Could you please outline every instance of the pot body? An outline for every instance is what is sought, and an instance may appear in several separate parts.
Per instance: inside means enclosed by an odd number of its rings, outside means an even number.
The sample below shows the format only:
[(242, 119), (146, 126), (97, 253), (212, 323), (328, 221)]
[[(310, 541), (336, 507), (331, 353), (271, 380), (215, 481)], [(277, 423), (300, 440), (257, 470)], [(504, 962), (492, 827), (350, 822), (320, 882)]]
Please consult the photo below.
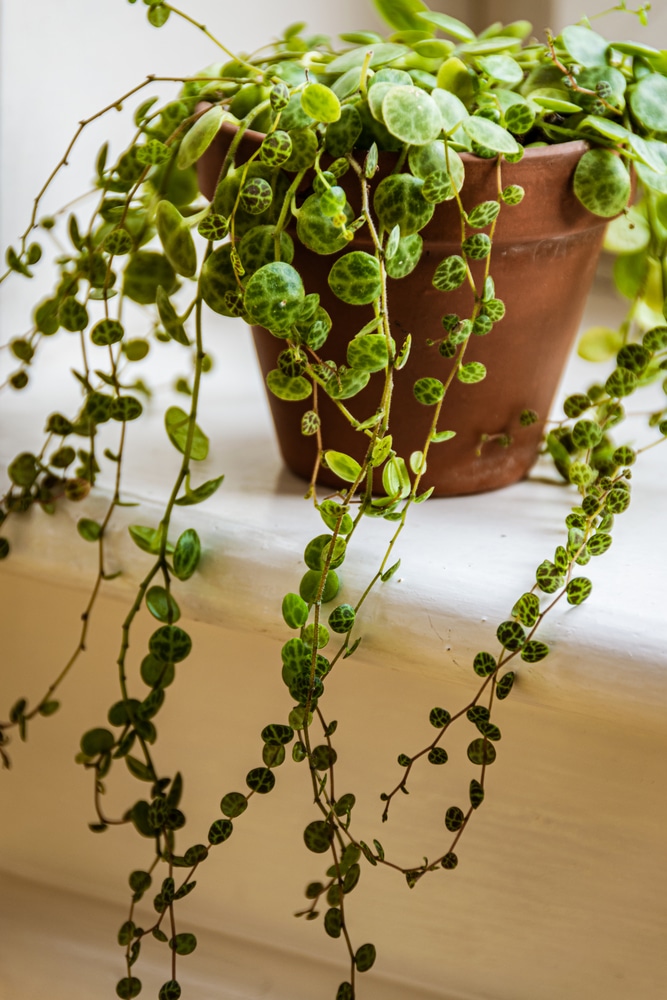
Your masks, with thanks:
[[(596, 268), (606, 221), (585, 210), (572, 194), (572, 175), (587, 144), (574, 142), (527, 150), (519, 164), (498, 163), (464, 154), (466, 176), (461, 196), (467, 212), (482, 201), (496, 199), (500, 185), (519, 184), (526, 190), (520, 205), (502, 207), (494, 233), (490, 272), (507, 312), (486, 337), (471, 336), (464, 362), (479, 361), (487, 367), (485, 380), (469, 386), (453, 378), (445, 397), (438, 429), (456, 431), (456, 437), (431, 447), (422, 484), (441, 496), (479, 492), (509, 485), (526, 475), (536, 459), (549, 411), (581, 318)], [(461, 253), (461, 225), (455, 201), (437, 205), (431, 222), (421, 231), (425, 252), (415, 270), (405, 278), (387, 281), (391, 333), (399, 347), (409, 332), (413, 341), (407, 365), (395, 375), (391, 425), (394, 449), (405, 459), (425, 446), (433, 411), (415, 400), (412, 387), (417, 379), (430, 375), (448, 383), (455, 361), (442, 357), (432, 342), (443, 339), (442, 315), (470, 316), (475, 299), (467, 282), (454, 292), (441, 293), (431, 285), (435, 269), (444, 257)], [(296, 241), (294, 265), (303, 277), (306, 293), (317, 292), (334, 323), (320, 357), (345, 365), (348, 341), (373, 317), (372, 307), (349, 306), (334, 297), (326, 280), (336, 255), (319, 256)], [(297, 404), (268, 395), (282, 456), (292, 472), (309, 480), (316, 455), (316, 440), (301, 435), (301, 415), (312, 407), (312, 399)], [(348, 453), (361, 461), (368, 439), (352, 427), (323, 391), (317, 393), (323, 446)], [(364, 420), (377, 410), (382, 390), (382, 377), (375, 374), (363, 391), (345, 403), (357, 419)], [(284, 343), (259, 327), (252, 330), (263, 374), (273, 369)], [(211, 197), (217, 177), (213, 149), (200, 168), (202, 191)], [(350, 249), (374, 251), (363, 230), (357, 233)], [(341, 483), (331, 470), (320, 468), (319, 481), (337, 488)], [(377, 181), (392, 169), (393, 154), (382, 154)], [(521, 426), (520, 415), (524, 410), (533, 410), (539, 418), (530, 426)], [(484, 262), (473, 263), (473, 273), (481, 288)], [(253, 139), (243, 138), (248, 150)]]

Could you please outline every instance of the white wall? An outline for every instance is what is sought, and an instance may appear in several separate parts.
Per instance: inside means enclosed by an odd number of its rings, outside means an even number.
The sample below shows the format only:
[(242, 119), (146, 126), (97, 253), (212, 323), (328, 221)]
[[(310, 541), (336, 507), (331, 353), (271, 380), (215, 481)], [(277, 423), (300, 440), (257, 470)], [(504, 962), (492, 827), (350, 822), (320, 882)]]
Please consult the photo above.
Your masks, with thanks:
[[(552, 28), (557, 31), (567, 24), (575, 23), (585, 14), (592, 19), (592, 26), (607, 38), (619, 40), (630, 39), (643, 42), (660, 49), (667, 45), (667, 6), (663, 0), (653, 0), (649, 17), (649, 27), (643, 27), (636, 16), (625, 13), (615, 13), (608, 16), (598, 18), (593, 16), (608, 10), (616, 4), (609, 0), (552, 0), (553, 9)], [(632, 0), (627, 6), (635, 10), (644, 4), (647, 0)]]
[[(0, 154), (2, 162), (0, 181), (0, 222), (3, 246), (23, 230), (29, 216), (32, 198), (64, 151), (81, 118), (91, 115), (149, 75), (187, 75), (220, 58), (211, 43), (196, 29), (173, 17), (162, 29), (155, 29), (146, 21), (146, 8), (141, 2), (131, 5), (125, 0), (33, 0), (4, 0), (1, 7), (0, 66)], [(306, 20), (313, 29), (334, 34), (359, 22), (378, 25), (370, 8), (362, 17), (354, 0), (342, 0), (334, 5), (304, 0), (284, 0), (279, 4), (263, 0), (253, 0), (252, 4), (220, 3), (215, 0), (187, 0), (181, 6), (195, 18), (203, 22), (234, 51), (264, 43), (279, 34), (284, 26), (296, 20)], [(78, 192), (92, 172), (92, 158), (111, 127), (118, 137), (127, 133), (120, 130), (120, 115), (111, 112), (103, 131), (98, 129), (90, 141), (82, 144), (85, 154), (74, 158), (50, 208)], [(141, 97), (128, 100), (129, 111), (140, 103)]]

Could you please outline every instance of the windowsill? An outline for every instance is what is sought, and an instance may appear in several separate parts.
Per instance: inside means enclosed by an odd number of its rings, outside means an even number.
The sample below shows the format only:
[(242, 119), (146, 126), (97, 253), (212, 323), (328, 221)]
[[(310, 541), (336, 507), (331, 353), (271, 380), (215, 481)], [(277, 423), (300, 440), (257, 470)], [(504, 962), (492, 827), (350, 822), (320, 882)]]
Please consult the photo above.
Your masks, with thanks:
[[(445, 663), (462, 684), (469, 682), (471, 658), (480, 647), (494, 649), (496, 624), (508, 617), (515, 598), (532, 585), (535, 567), (563, 541), (563, 520), (572, 496), (565, 487), (538, 480), (541, 474), (554, 479), (548, 464), (536, 466), (531, 479), (502, 490), (473, 497), (434, 499), (413, 512), (395, 550), (402, 563), (396, 576), (368, 601), (361, 627), (365, 659), (428, 676), (440, 677)], [(218, 365), (205, 382), (200, 423), (211, 438), (210, 459), (195, 468), (196, 482), (225, 473), (224, 485), (204, 505), (176, 510), (174, 536), (189, 525), (198, 529), (205, 553), (196, 585), (183, 588), (182, 608), (186, 616), (213, 624), (234, 623), (234, 628), (285, 637), (279, 602), (285, 590), (299, 588), (302, 547), (318, 529), (319, 520), (302, 498), (306, 485), (282, 467), (249, 335), (238, 323), (212, 318), (219, 330), (209, 334)], [(645, 722), (660, 724), (667, 700), (667, 620), (663, 606), (665, 578), (663, 553), (655, 541), (654, 525), (664, 504), (664, 446), (642, 455), (635, 472), (633, 502), (628, 512), (616, 519), (612, 551), (581, 570), (593, 580), (594, 593), (586, 604), (574, 609), (563, 603), (545, 624), (543, 636), (555, 648), (546, 663), (522, 666), (519, 687), (530, 697), (587, 714), (640, 712)], [(179, 459), (160, 425), (163, 406), (148, 405), (155, 431), (148, 455), (130, 443), (123, 496), (142, 505), (117, 510), (108, 539), (108, 571), (123, 570), (123, 577), (106, 585), (109, 594), (128, 595), (147, 566), (146, 557), (129, 540), (127, 524), (157, 525), (170, 472), (176, 473)], [(38, 512), (9, 526), (14, 555), (5, 563), (7, 572), (53, 579), (66, 586), (91, 587), (96, 571), (96, 550), (71, 536), (79, 516), (103, 516), (110, 489), (101, 494), (81, 505), (67, 504), (51, 519)], [(355, 600), (378, 565), (394, 526), (375, 520), (355, 543), (356, 553), (344, 564), (342, 598)], [(51, 391), (42, 368), (30, 393), (13, 396), (21, 417), (4, 417), (0, 446), (5, 462), (21, 447), (35, 447), (33, 401)], [(574, 358), (563, 381), (572, 392), (599, 376), (593, 367)], [(590, 310), (598, 322), (609, 306), (603, 288), (591, 297)], [(638, 419), (637, 434), (647, 435)]]

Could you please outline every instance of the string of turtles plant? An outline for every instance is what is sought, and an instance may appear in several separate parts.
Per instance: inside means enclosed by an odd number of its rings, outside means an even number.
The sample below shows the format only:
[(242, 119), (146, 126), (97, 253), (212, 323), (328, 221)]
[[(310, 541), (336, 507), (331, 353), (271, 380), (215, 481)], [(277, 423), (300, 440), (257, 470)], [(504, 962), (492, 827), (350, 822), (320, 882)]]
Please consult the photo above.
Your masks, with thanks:
[[(63, 498), (81, 502), (95, 484), (104, 458), (114, 470), (114, 488), (103, 519), (80, 518), (78, 534), (98, 546), (98, 572), (83, 618), (80, 641), (65, 667), (33, 708), (19, 698), (0, 728), (4, 763), (8, 734), (58, 710), (57, 691), (84, 648), (91, 614), (105, 580), (107, 526), (122, 500), (122, 471), (128, 433), (140, 425), (145, 384), (131, 375), (131, 364), (147, 355), (149, 341), (126, 336), (125, 303), (147, 308), (153, 341), (176, 342), (191, 359), (191, 375), (178, 381), (189, 407), (168, 406), (165, 432), (183, 457), (158, 526), (130, 527), (133, 540), (151, 559), (122, 625), (117, 659), (120, 697), (109, 709), (108, 724), (85, 732), (77, 760), (92, 773), (96, 832), (127, 823), (154, 844), (151, 863), (130, 874), (131, 905), (118, 937), (127, 965), (116, 991), (121, 998), (138, 996), (142, 987), (134, 968), (148, 935), (168, 946), (170, 975), (159, 991), (160, 1000), (178, 1000), (178, 958), (194, 951), (197, 938), (178, 924), (176, 903), (195, 889), (195, 876), (212, 849), (229, 839), (251, 800), (271, 791), (290, 744), (292, 760), (304, 768), (316, 815), (303, 832), (307, 848), (329, 859), (323, 880), (309, 883), (303, 917), (322, 917), (327, 936), (343, 939), (350, 969), (335, 998), (349, 1000), (358, 994), (358, 977), (375, 963), (375, 945), (354, 943), (347, 905), (366, 863), (398, 870), (412, 888), (425, 874), (456, 867), (459, 840), (482, 802), (500, 735), (496, 707), (511, 691), (518, 661), (534, 663), (549, 655), (541, 624), (558, 603), (581, 604), (593, 586), (578, 568), (610, 549), (614, 517), (629, 507), (631, 468), (641, 450), (614, 444), (608, 432), (623, 425), (623, 397), (660, 379), (667, 364), (667, 330), (663, 314), (667, 208), (665, 57), (646, 45), (606, 42), (586, 25), (573, 26), (543, 45), (522, 44), (532, 28), (525, 22), (492, 27), (478, 36), (456, 20), (411, 3), (377, 4), (395, 31), (388, 40), (366, 31), (342, 36), (353, 47), (337, 54), (326, 40), (294, 25), (267, 54), (230, 61), (184, 81), (179, 98), (158, 109), (152, 97), (135, 112), (132, 141), (111, 166), (106, 145), (97, 159), (96, 204), (87, 223), (70, 214), (56, 290), (36, 308), (31, 333), (10, 343), (20, 367), (8, 377), (9, 388), (24, 389), (41, 342), (61, 329), (80, 336), (82, 405), (74, 415), (50, 414), (42, 449), (13, 459), (2, 520), (37, 505), (51, 512)], [(434, 706), (423, 747), (397, 757), (401, 771), (382, 797), (384, 821), (422, 761), (442, 767), (451, 728), (457, 721), (474, 727), (466, 755), (475, 769), (467, 803), (449, 804), (443, 815), (448, 838), (438, 857), (394, 861), (375, 837), (360, 838), (352, 824), (356, 796), (337, 787), (336, 721), (325, 715), (325, 679), (359, 644), (357, 617), (370, 592), (399, 568), (392, 555), (411, 506), (428, 498), (421, 485), (431, 447), (445, 447), (452, 433), (439, 425), (450, 381), (480, 382), (485, 368), (465, 355), (472, 336), (489, 334), (505, 312), (492, 278), (492, 247), (497, 218), (523, 197), (519, 186), (502, 186), (502, 161), (517, 160), (527, 144), (562, 141), (577, 136), (592, 143), (575, 174), (575, 192), (588, 208), (609, 219), (626, 209), (632, 185), (626, 163), (631, 161), (645, 195), (612, 226), (610, 240), (618, 252), (617, 281), (632, 303), (618, 334), (602, 333), (617, 362), (607, 381), (566, 399), (564, 420), (550, 431), (545, 442), (560, 475), (578, 491), (561, 544), (537, 569), (533, 587), (519, 597), (497, 630), (498, 650), (478, 652), (471, 665), (479, 683), (465, 706), (454, 712)], [(163, 774), (156, 757), (157, 720), (168, 690), (193, 643), (179, 622), (180, 587), (196, 573), (202, 547), (192, 527), (170, 542), (174, 508), (202, 503), (219, 488), (222, 476), (194, 486), (191, 467), (208, 456), (208, 439), (197, 423), (203, 376), (211, 363), (204, 344), (203, 306), (265, 326), (286, 345), (267, 384), (279, 398), (313, 400), (302, 426), (319, 444), (309, 495), (326, 530), (308, 541), (299, 589), (284, 596), (281, 614), (291, 633), (282, 648), (282, 678), (293, 706), (261, 732), (261, 762), (247, 771), (244, 791), (225, 791), (205, 841), (183, 848), (182, 777)], [(395, 454), (391, 433), (393, 383), (407, 360), (411, 337), (398, 346), (393, 339), (387, 287), (410, 272), (422, 256), (421, 230), (444, 199), (456, 201), (461, 219), (461, 252), (437, 263), (432, 284), (443, 293), (443, 335), (432, 348), (455, 361), (449, 382), (423, 377), (413, 387), (418, 402), (433, 408), (430, 429), (421, 449), (406, 457)], [(349, 305), (373, 306), (373, 318), (350, 339), (346, 366), (335, 366), (322, 354), (332, 321), (292, 264), (294, 234), (316, 254), (337, 253), (364, 232), (373, 250), (352, 250), (336, 258), (328, 278), (333, 293)], [(372, 578), (354, 603), (337, 603), (338, 571), (368, 517), (395, 522), (395, 530)], [(193, 168), (226, 120), (237, 126), (212, 206), (198, 204)], [(318, 401), (324, 393), (368, 443), (362, 460), (322, 446)], [(462, 150), (497, 160), (497, 197), (465, 213), (460, 195), (464, 177)], [(53, 230), (55, 218), (37, 219), (49, 183), (68, 158), (71, 147), (41, 192), (18, 249), (7, 253), (8, 272), (29, 276), (42, 255), (33, 229)], [(103, 799), (113, 765), (122, 761), (144, 792), (121, 817), (107, 816)], [(129, 659), (131, 631), (144, 608), (159, 622), (139, 667)], [(372, 378), (382, 380), (381, 405), (371, 414), (354, 412), (354, 397)], [(466, 282), (474, 295), (469, 317), (447, 313), (446, 295)], [(323, 498), (315, 481), (322, 461), (341, 478), (341, 489)], [(242, 136), (251, 127), (266, 136), (246, 163), (235, 162)], [(379, 148), (398, 151), (396, 170), (375, 184)], [(159, 28), (177, 10), (161, 1), (147, 4), (149, 20)], [(667, 409), (651, 413), (656, 444), (667, 435)], [(340, 181), (348, 174), (359, 188), (356, 210)], [(155, 888), (152, 918), (139, 917), (142, 898)], [(308, 177), (313, 191), (300, 203), (298, 192)], [(118, 427), (114, 449), (106, 445), (109, 427)], [(375, 471), (380, 471), (383, 494), (373, 490)], [(599, 330), (587, 349), (600, 350)]]

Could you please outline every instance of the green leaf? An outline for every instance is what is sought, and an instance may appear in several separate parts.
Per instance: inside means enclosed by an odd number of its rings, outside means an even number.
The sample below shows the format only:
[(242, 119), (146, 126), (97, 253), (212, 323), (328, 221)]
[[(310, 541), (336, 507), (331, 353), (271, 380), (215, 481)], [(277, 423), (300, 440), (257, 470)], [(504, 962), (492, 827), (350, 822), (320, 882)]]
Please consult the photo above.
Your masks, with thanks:
[(536, 640), (529, 640), (522, 649), (520, 655), (523, 660), (530, 663), (535, 663), (540, 661), (548, 655), (549, 651), (549, 647), (543, 642)]
[(587, 549), (592, 556), (600, 555), (607, 551), (613, 542), (613, 538), (609, 533), (601, 531), (597, 531), (589, 540), (587, 544)]
[(382, 116), (389, 132), (397, 138), (410, 145), (424, 145), (434, 140), (439, 136), (443, 124), (438, 105), (424, 90), (417, 86), (390, 86), (382, 101)]
[[(162, 533), (162, 527), (155, 529), (146, 526), (136, 525), (130, 525), (128, 530), (132, 539), (138, 547), (144, 551), (154, 554), (158, 553), (161, 547)], [(173, 547), (168, 544), (167, 551), (169, 552), (173, 551)]]
[[(170, 980), (161, 985), (158, 995), (158, 1000), (180, 1000), (181, 994), (181, 988), (179, 982), (175, 980)], [(159, 939), (166, 942), (168, 939), (166, 935)]]
[(158, 233), (161, 242), (167, 259), (177, 273), (185, 277), (193, 277), (197, 271), (197, 258), (195, 246), (189, 227), (176, 207), (168, 199), (164, 199), (158, 203), (156, 214), (156, 221)]
[(367, 943), (359, 947), (355, 953), (354, 958), (354, 962), (358, 971), (362, 973), (369, 970), (375, 962), (376, 958), (376, 950), (373, 944)]
[(520, 649), (526, 641), (526, 637), (524, 629), (519, 622), (509, 620), (500, 624), (497, 629), (497, 637), (502, 646), (506, 649), (513, 651)]
[[(360, 67), (364, 64), (369, 48), (368, 44), (344, 52), (327, 64), (327, 74), (340, 75), (353, 68)], [(405, 45), (387, 42), (372, 45), (372, 57), (370, 61), (371, 68), (391, 62), (409, 54), (411, 50)]]
[(523, 594), (515, 604), (512, 610), (512, 615), (518, 618), (523, 625), (530, 628), (536, 624), (538, 620), (540, 612), (540, 607), (539, 598), (533, 592), (528, 592)]
[(146, 605), (151, 614), (160, 621), (171, 624), (176, 622), (180, 617), (180, 610), (177, 603), (171, 594), (163, 586), (157, 586), (150, 587), (146, 595)]
[(485, 74), (495, 80), (507, 84), (510, 88), (521, 83), (523, 79), (523, 70), (517, 61), (511, 56), (507, 54), (495, 54), (497, 55), (480, 56), (477, 61), (478, 64)]
[(185, 489), (185, 495), (175, 501), (175, 505), (184, 506), (195, 505), (203, 502), (212, 496), (218, 489), (224, 479), (224, 474), (214, 479), (207, 481), (194, 489), (190, 489), (189, 476), (186, 480)]
[(410, 492), (411, 486), (409, 474), (404, 460), (398, 456), (393, 456), (387, 462), (384, 467), (382, 475), (382, 484), (387, 496), (395, 500), (406, 498)]
[(435, 432), (431, 435), (431, 441), (434, 443), (439, 443), (450, 440), (456, 436), (456, 432), (449, 430), (443, 430), (445, 431)]
[(588, 578), (582, 577), (574, 577), (568, 584), (566, 588), (567, 602), (573, 605), (578, 605), (582, 603), (589, 597), (592, 590), (592, 583)]
[(452, 806), (447, 809), (445, 820), (445, 825), (450, 832), (455, 832), (463, 826), (465, 820), (465, 816), (462, 810), (456, 806)]
[(273, 746), (283, 746), (288, 744), (294, 738), (294, 732), (293, 727), (275, 723), (267, 726), (261, 731), (261, 739), (265, 744)]
[(473, 663), (473, 668), (477, 676), (486, 677), (493, 673), (497, 667), (496, 659), (489, 652), (480, 652), (476, 654)]
[(483, 380), (486, 376), (486, 367), (480, 362), (469, 362), (458, 367), (456, 375), (459, 381), (466, 384), (474, 384)]
[(564, 46), (574, 62), (584, 67), (601, 66), (608, 66), (607, 51), (610, 45), (604, 38), (589, 28), (581, 25), (571, 25), (564, 28), (561, 36)]
[(333, 839), (333, 829), (331, 825), (323, 820), (315, 820), (311, 823), (309, 823), (303, 833), (304, 842), (307, 848), (315, 854), (324, 854), (329, 848)]
[(226, 817), (235, 818), (243, 814), (247, 808), (248, 803), (247, 798), (243, 793), (235, 792), (225, 794), (222, 799), (220, 805), (221, 810)]
[(586, 450), (594, 448), (602, 440), (603, 434), (602, 428), (595, 422), (591, 420), (584, 419), (576, 422), (572, 428), (571, 433), (573, 443), (577, 448)]
[(375, 191), (373, 201), (374, 208), (383, 226), (390, 231), (399, 224), (401, 236), (405, 237), (416, 233), (430, 221), (434, 212), (434, 205), (426, 201), (423, 195), (424, 180), (407, 173), (389, 175), (381, 180)]
[(102, 526), (96, 521), (86, 518), (81, 518), (77, 523), (77, 531), (84, 540), (93, 542), (98, 541), (102, 533)]
[(642, 79), (629, 90), (629, 100), (632, 111), (642, 126), (649, 132), (667, 132), (667, 79), (660, 73), (646, 74)]
[(49, 716), (55, 713), (60, 707), (60, 702), (56, 700), (49, 700), (41, 703), (38, 710), (42, 716)]
[(469, 788), (469, 792), (471, 804), (474, 809), (477, 809), (484, 799), (485, 795), (484, 789), (480, 782), (475, 779), (471, 779)]
[(299, 595), (292, 593), (287, 593), (283, 599), (282, 606), (282, 612), (284, 620), (288, 626), (295, 629), (303, 627), (307, 622), (309, 610), (307, 604)]
[(129, 877), (129, 884), (134, 893), (140, 892), (144, 892), (152, 885), (152, 878), (148, 872), (141, 870), (134, 870)]
[(637, 388), (638, 382), (638, 377), (629, 369), (622, 367), (617, 367), (608, 378), (605, 383), (605, 388), (609, 395), (613, 397), (620, 398), (631, 394)]
[[(165, 415), (165, 427), (170, 441), (179, 452), (185, 454), (187, 445), (191, 420), (190, 416), (179, 407), (173, 406), (168, 408)], [(209, 439), (195, 423), (192, 438), (192, 443), (189, 456), (196, 461), (204, 460), (208, 456), (209, 444)]]
[(312, 384), (308, 378), (301, 376), (290, 376), (282, 372), (278, 369), (274, 369), (269, 372), (266, 377), (266, 384), (271, 393), (278, 398), (290, 401), (298, 401), (308, 398), (312, 392)]
[(119, 945), (124, 946), (128, 945), (133, 939), (136, 928), (134, 923), (128, 920), (120, 928), (117, 938)]
[(339, 634), (344, 634), (350, 631), (354, 624), (356, 614), (353, 607), (348, 604), (341, 604), (330, 613), (328, 620), (329, 627), (335, 632)]
[(278, 747), (265, 744), (262, 748), (262, 759), (267, 767), (280, 767), (280, 765), (285, 763), (285, 755), (286, 757), (285, 747)]
[(347, 362), (353, 368), (369, 372), (381, 371), (386, 367), (389, 361), (387, 342), (383, 333), (358, 335), (349, 342), (347, 350)]
[(401, 561), (400, 559), (396, 562), (383, 573), (382, 573), (380, 578), (382, 582), (386, 582), (396, 573), (400, 566)]
[(464, 23), (451, 16), (438, 12), (427, 10), (419, 15), (420, 22), (424, 21), (434, 25), (445, 33), (453, 37), (462, 42), (473, 42), (476, 38), (475, 32)]
[(200, 561), (201, 553), (201, 544), (197, 532), (193, 529), (186, 529), (179, 537), (173, 553), (173, 570), (179, 580), (187, 580), (194, 574)]
[(337, 96), (330, 88), (320, 83), (309, 83), (301, 93), (301, 107), (310, 117), (319, 122), (330, 123), (337, 121), (341, 116), (341, 106)]
[(156, 303), (157, 289), (162, 286), (167, 294), (173, 293), (178, 286), (177, 279), (173, 267), (163, 254), (153, 251), (139, 250), (132, 255), (124, 271), (123, 288), (124, 294), (140, 305)]
[(122, 422), (131, 421), (136, 419), (142, 414), (143, 410), (142, 403), (135, 397), (129, 396), (115, 397), (110, 403), (108, 413), (110, 418)]
[(141, 781), (152, 782), (156, 779), (154, 773), (147, 765), (128, 754), (125, 759), (128, 769), (133, 776)]
[(337, 755), (335, 750), (326, 745), (322, 744), (313, 749), (311, 755), (311, 765), (317, 770), (322, 772), (327, 770), (334, 765), (337, 759)]
[[(424, 30), (424, 23), (418, 15), (422, 12), (428, 12), (428, 7), (419, 0), (374, 0), (375, 5), (386, 22), (398, 31), (413, 30)], [(374, 45), (374, 41), (370, 41), (366, 44)]]
[(474, 228), (484, 228), (492, 223), (498, 216), (500, 209), (500, 202), (489, 200), (478, 204), (468, 215), (468, 224)]
[(324, 452), (324, 458), (328, 467), (340, 478), (347, 482), (353, 483), (358, 480), (362, 470), (360, 464), (350, 456), (340, 452), (329, 449)]
[(275, 776), (269, 768), (263, 767), (258, 767), (248, 772), (246, 779), (246, 783), (251, 790), (259, 794), (266, 794), (270, 792), (275, 785)]
[(305, 296), (302, 280), (295, 268), (283, 261), (275, 261), (259, 268), (250, 278), (245, 290), (244, 303), (251, 324), (262, 326), (277, 335), (286, 334), (298, 319)]
[(317, 536), (309, 542), (304, 551), (304, 560), (309, 569), (322, 570), (328, 559), (328, 569), (336, 569), (343, 563), (346, 553), (346, 543), (344, 538), (337, 536), (332, 552), (331, 547), (333, 536), (329, 534), (322, 534)]
[(376, 258), (363, 251), (351, 251), (336, 260), (329, 274), (328, 281), (329, 286), (337, 297), (348, 304), (357, 305), (369, 304), (379, 297), (382, 287), (379, 262)]
[(116, 995), (123, 1000), (131, 1000), (141, 992), (142, 984), (138, 978), (132, 977), (126, 977), (118, 981), (116, 988)]
[(468, 272), (466, 264), (463, 258), (458, 255), (451, 255), (446, 258), (437, 266), (432, 282), (435, 288), (444, 292), (453, 291), (460, 287), (464, 281)]
[[(417, 233), (400, 238), (395, 253), (385, 261), (386, 270), (389, 277), (396, 280), (405, 277), (413, 271), (421, 259), (423, 244), (422, 237)], [(397, 230), (400, 232), (400, 225)]]
[(467, 755), (471, 763), (482, 766), (492, 764), (496, 758), (496, 750), (492, 743), (483, 738), (479, 738), (470, 743), (467, 749)]
[(160, 319), (169, 337), (184, 346), (189, 346), (190, 342), (184, 327), (164, 288), (160, 284), (156, 291), (156, 302)]
[(147, 13), (147, 18), (150, 24), (157, 28), (161, 27), (165, 24), (169, 17), (172, 9), (162, 2), (162, 0), (158, 0), (149, 6)]
[(104, 319), (97, 323), (91, 331), (90, 336), (93, 343), (98, 346), (108, 346), (119, 342), (124, 337), (124, 329), (121, 323), (116, 320), (108, 319)]
[(577, 352), (584, 360), (597, 362), (611, 360), (623, 344), (623, 337), (620, 331), (603, 326), (595, 326), (586, 330), (581, 336), (578, 343)]
[(330, 937), (335, 938), (340, 937), (343, 923), (341, 910), (332, 906), (326, 913), (324, 919), (324, 927), (325, 931)]
[(536, 570), (536, 581), (540, 589), (546, 593), (554, 593), (563, 586), (564, 580), (562, 573), (551, 561), (545, 559)]
[(521, 148), (514, 137), (507, 130), (485, 118), (478, 116), (470, 116), (462, 122), (463, 129), (472, 140), (479, 145), (491, 150), (496, 153), (509, 154), (516, 154)]
[(331, 398), (339, 400), (350, 398), (360, 392), (368, 383), (370, 379), (370, 373), (366, 371), (362, 371), (358, 369), (347, 369), (339, 372), (330, 379), (326, 384), (325, 389), (327, 393)]
[(191, 933), (178, 933), (169, 942), (169, 947), (179, 955), (187, 955), (192, 953), (196, 948), (197, 944), (197, 940), (195, 935)]
[[(311, 604), (317, 600), (320, 592), (321, 580), (321, 570), (308, 570), (304, 575), (300, 583), (300, 595), (307, 603)], [(340, 584), (338, 576), (334, 571), (328, 571), (326, 578), (319, 600), (323, 603), (327, 603), (335, 598), (340, 588)]]
[(164, 625), (155, 631), (149, 639), (149, 651), (158, 661), (166, 663), (176, 663), (185, 659), (190, 653), (192, 646), (192, 641), (189, 635), (181, 627), (173, 625)]
[(414, 395), (417, 401), (423, 405), (435, 405), (444, 397), (445, 389), (444, 385), (439, 379), (431, 377), (425, 377), (418, 380), (414, 383), (413, 390)]
[(182, 141), (177, 155), (176, 164), (179, 170), (185, 170), (197, 161), (210, 145), (217, 134), (223, 121), (231, 117), (221, 106), (217, 105), (208, 109), (195, 123), (186, 134)]
[(515, 676), (514, 672), (508, 672), (496, 683), (496, 697), (500, 700), (504, 700), (509, 694), (513, 686)]
[(115, 743), (115, 739), (113, 735), (109, 730), (102, 728), (96, 728), (88, 731), (83, 735), (80, 741), (80, 746), (82, 753), (89, 757), (95, 757), (101, 754), (108, 753), (113, 747)]
[(608, 150), (599, 148), (589, 150), (583, 155), (576, 167), (573, 182), (573, 188), (577, 199), (592, 213), (605, 218), (609, 218), (620, 213), (627, 206), (631, 192), (631, 183), (630, 176), (621, 159)]
[(491, 241), (489, 235), (482, 233), (476, 233), (466, 238), (462, 244), (462, 251), (465, 258), (476, 260), (481, 260), (486, 258), (489, 254), (491, 250)]
[(353, 521), (348, 512), (348, 508), (340, 504), (333, 500), (325, 500), (320, 504), (318, 509), (323, 521), (332, 531), (337, 530), (340, 535), (347, 535), (352, 531), (353, 525)]
[(231, 821), (227, 819), (223, 819), (214, 821), (209, 830), (208, 837), (209, 842), (213, 845), (217, 845), (227, 840), (233, 831), (233, 825)]

